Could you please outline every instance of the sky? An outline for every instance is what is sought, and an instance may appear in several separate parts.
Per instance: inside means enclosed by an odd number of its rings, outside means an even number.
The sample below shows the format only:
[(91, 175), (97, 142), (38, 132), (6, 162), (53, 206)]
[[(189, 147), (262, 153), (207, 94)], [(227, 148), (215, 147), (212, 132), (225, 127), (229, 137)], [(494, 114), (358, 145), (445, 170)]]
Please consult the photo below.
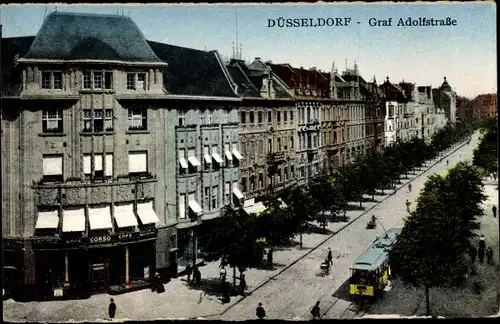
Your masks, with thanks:
[[(57, 11), (105, 14), (125, 14), (133, 19), (147, 39), (202, 50), (217, 50), (224, 56), (230, 56), (236, 37), (241, 45), (243, 58), (252, 61), (256, 56), (277, 63), (288, 63), (295, 67), (316, 68), (330, 72), (333, 62), (341, 72), (347, 66), (352, 69), (355, 60), (363, 77), (367, 80), (376, 79), (379, 84), (387, 77), (393, 82), (407, 81), (422, 85), (440, 86), (445, 76), (458, 95), (474, 98), (477, 94), (496, 92), (497, 86), (496, 45), (496, 3), (472, 3), (424, 4), (364, 4), (336, 5), (309, 4), (267, 5), (263, 4), (247, 5), (139, 5), (109, 6), (100, 5), (76, 6), (57, 5)], [(3, 25), (3, 37), (36, 35), (43, 22), (45, 15), (56, 9), (55, 5), (33, 5), (5, 6), (1, 6), (1, 21)], [(352, 21), (348, 26), (295, 27), (268, 27), (269, 19), (276, 21), (280, 18), (312, 18), (316, 25), (319, 18), (348, 18)], [(418, 27), (405, 27), (397, 26), (399, 19), (406, 20), (410, 17), (415, 20), (420, 17), (457, 20), (456, 26)], [(392, 18), (392, 26), (369, 26), (370, 18), (385, 20)]]

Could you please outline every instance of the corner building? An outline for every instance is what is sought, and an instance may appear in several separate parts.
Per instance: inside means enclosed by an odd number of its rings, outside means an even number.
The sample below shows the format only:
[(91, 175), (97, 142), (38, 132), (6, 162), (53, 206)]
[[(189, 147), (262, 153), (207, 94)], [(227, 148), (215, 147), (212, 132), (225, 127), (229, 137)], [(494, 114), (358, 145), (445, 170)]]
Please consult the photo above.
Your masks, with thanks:
[(165, 182), (159, 175), (164, 173), (162, 143), (164, 136), (162, 110), (149, 110), (144, 106), (125, 106), (118, 99), (119, 95), (145, 96), (162, 94), (164, 63), (153, 52), (131, 18), (119, 16), (85, 15), (56, 12), (46, 18), (36, 37), (2, 38), (2, 65), (9, 67), (3, 71), (5, 86), (2, 110), (2, 212), (4, 263), (9, 269), (6, 279), (14, 292), (29, 298), (67, 298), (102, 292), (118, 292), (143, 286), (153, 271), (170, 266), (168, 260), (156, 257), (163, 250), (157, 246), (157, 232), (175, 231), (175, 227), (169, 229), (163, 208)]

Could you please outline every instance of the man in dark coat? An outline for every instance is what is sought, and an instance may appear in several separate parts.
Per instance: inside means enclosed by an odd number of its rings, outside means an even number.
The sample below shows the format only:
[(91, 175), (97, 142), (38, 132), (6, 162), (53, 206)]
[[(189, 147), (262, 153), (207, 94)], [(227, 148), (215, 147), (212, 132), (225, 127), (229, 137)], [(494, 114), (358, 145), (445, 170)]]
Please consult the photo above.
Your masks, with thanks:
[(191, 265), (189, 264), (188, 264), (185, 270), (187, 277), (187, 282), (190, 283), (191, 281), (191, 276), (193, 272), (193, 269)]
[(241, 274), (240, 279), (240, 292), (243, 297), (245, 295), (246, 283), (245, 275), (243, 274)]
[(486, 251), (487, 264), (490, 265), (494, 264), (493, 263), (493, 249), (490, 247), (488, 247)]
[(320, 301), (317, 301), (317, 302), (313, 308), (312, 308), (310, 313), (312, 314), (314, 320), (315, 319), (320, 319), (320, 306), (319, 308)]
[(492, 208), (492, 210), (494, 218), (496, 218), (497, 207), (494, 205)]
[(116, 308), (117, 308), (116, 304), (115, 304), (113, 299), (110, 299), (110, 302), (108, 310), (109, 317), (111, 320), (114, 319), (116, 312)]
[(486, 248), (484, 235), (481, 235), (479, 243), (478, 256), (479, 261), (482, 265), (483, 263), (485, 254), (485, 250)]
[(331, 248), (330, 249), (329, 247), (328, 252), (327, 258), (330, 265), (333, 265), (333, 260)]
[(259, 302), (258, 307), (256, 309), (256, 316), (260, 319), (264, 319), (266, 317), (266, 313), (263, 307), (262, 308), (262, 303)]
[(224, 281), (223, 284), (223, 293), (222, 302), (225, 304), (230, 302), (229, 289), (229, 283), (226, 281)]

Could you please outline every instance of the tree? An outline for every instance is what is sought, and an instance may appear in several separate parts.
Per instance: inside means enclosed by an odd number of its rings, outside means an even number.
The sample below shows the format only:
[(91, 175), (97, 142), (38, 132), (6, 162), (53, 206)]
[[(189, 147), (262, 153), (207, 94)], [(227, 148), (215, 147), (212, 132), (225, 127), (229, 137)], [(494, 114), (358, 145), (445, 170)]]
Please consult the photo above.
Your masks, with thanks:
[(482, 215), (481, 203), (486, 198), (482, 192), (483, 187), (480, 176), (477, 170), (466, 162), (462, 162), (450, 169), (446, 178), (435, 174), (430, 176), (417, 200), (417, 207), (407, 220), (400, 236), (393, 249), (389, 252), (389, 256), (393, 272), (405, 282), (418, 287), (424, 287), (426, 295), (426, 314), (430, 314), (429, 289), (435, 287), (455, 286), (462, 283), (467, 272), (466, 252), (470, 244), (470, 240), (474, 235), (473, 230), (478, 228), (477, 217)]
[(490, 123), (486, 123), (485, 126), (489, 128), (483, 128), (483, 133), (481, 136), (478, 146), (474, 149), (473, 154), (473, 164), (479, 167), (485, 174), (489, 174), (496, 173), (498, 169), (498, 148), (497, 143), (498, 133), (497, 124)]
[(310, 213), (316, 209), (312, 205), (313, 203), (309, 196), (303, 187), (295, 187), (289, 191), (285, 201), (289, 204), (288, 211), (291, 218), (291, 224), (298, 230), (300, 237), (300, 248), (302, 248), (302, 234), (304, 229), (307, 225), (310, 218)]
[(277, 159), (277, 154), (275, 153), (269, 153), (266, 158), (267, 168), (267, 174), (271, 182), (270, 185), (270, 191), (272, 195), (274, 192), (274, 179), (279, 167), (280, 163)]
[[(229, 206), (225, 206), (221, 212), (223, 216), (214, 220), (216, 231), (212, 231), (207, 234), (205, 250), (206, 255), (205, 257), (206, 261), (215, 261), (225, 257), (232, 268), (235, 275), (237, 266), (240, 270), (261, 265), (264, 252), (263, 244), (256, 241), (258, 237), (255, 229), (256, 215), (246, 215), (242, 209), (234, 209)], [(236, 276), (233, 274), (233, 286), (235, 286)]]

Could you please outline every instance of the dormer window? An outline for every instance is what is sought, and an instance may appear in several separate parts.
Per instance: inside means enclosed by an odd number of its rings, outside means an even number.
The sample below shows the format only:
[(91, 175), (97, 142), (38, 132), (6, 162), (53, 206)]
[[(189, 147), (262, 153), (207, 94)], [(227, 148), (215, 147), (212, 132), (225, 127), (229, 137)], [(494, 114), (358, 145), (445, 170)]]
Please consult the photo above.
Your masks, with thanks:
[(83, 74), (83, 80), (82, 85), (84, 90), (111, 90), (113, 87), (113, 78), (112, 80), (113, 73), (110, 71), (84, 71)]
[(146, 90), (146, 73), (127, 73), (127, 90)]
[(49, 89), (62, 90), (62, 72), (54, 71), (46, 71), (42, 72), (41, 88), (44, 89)]

